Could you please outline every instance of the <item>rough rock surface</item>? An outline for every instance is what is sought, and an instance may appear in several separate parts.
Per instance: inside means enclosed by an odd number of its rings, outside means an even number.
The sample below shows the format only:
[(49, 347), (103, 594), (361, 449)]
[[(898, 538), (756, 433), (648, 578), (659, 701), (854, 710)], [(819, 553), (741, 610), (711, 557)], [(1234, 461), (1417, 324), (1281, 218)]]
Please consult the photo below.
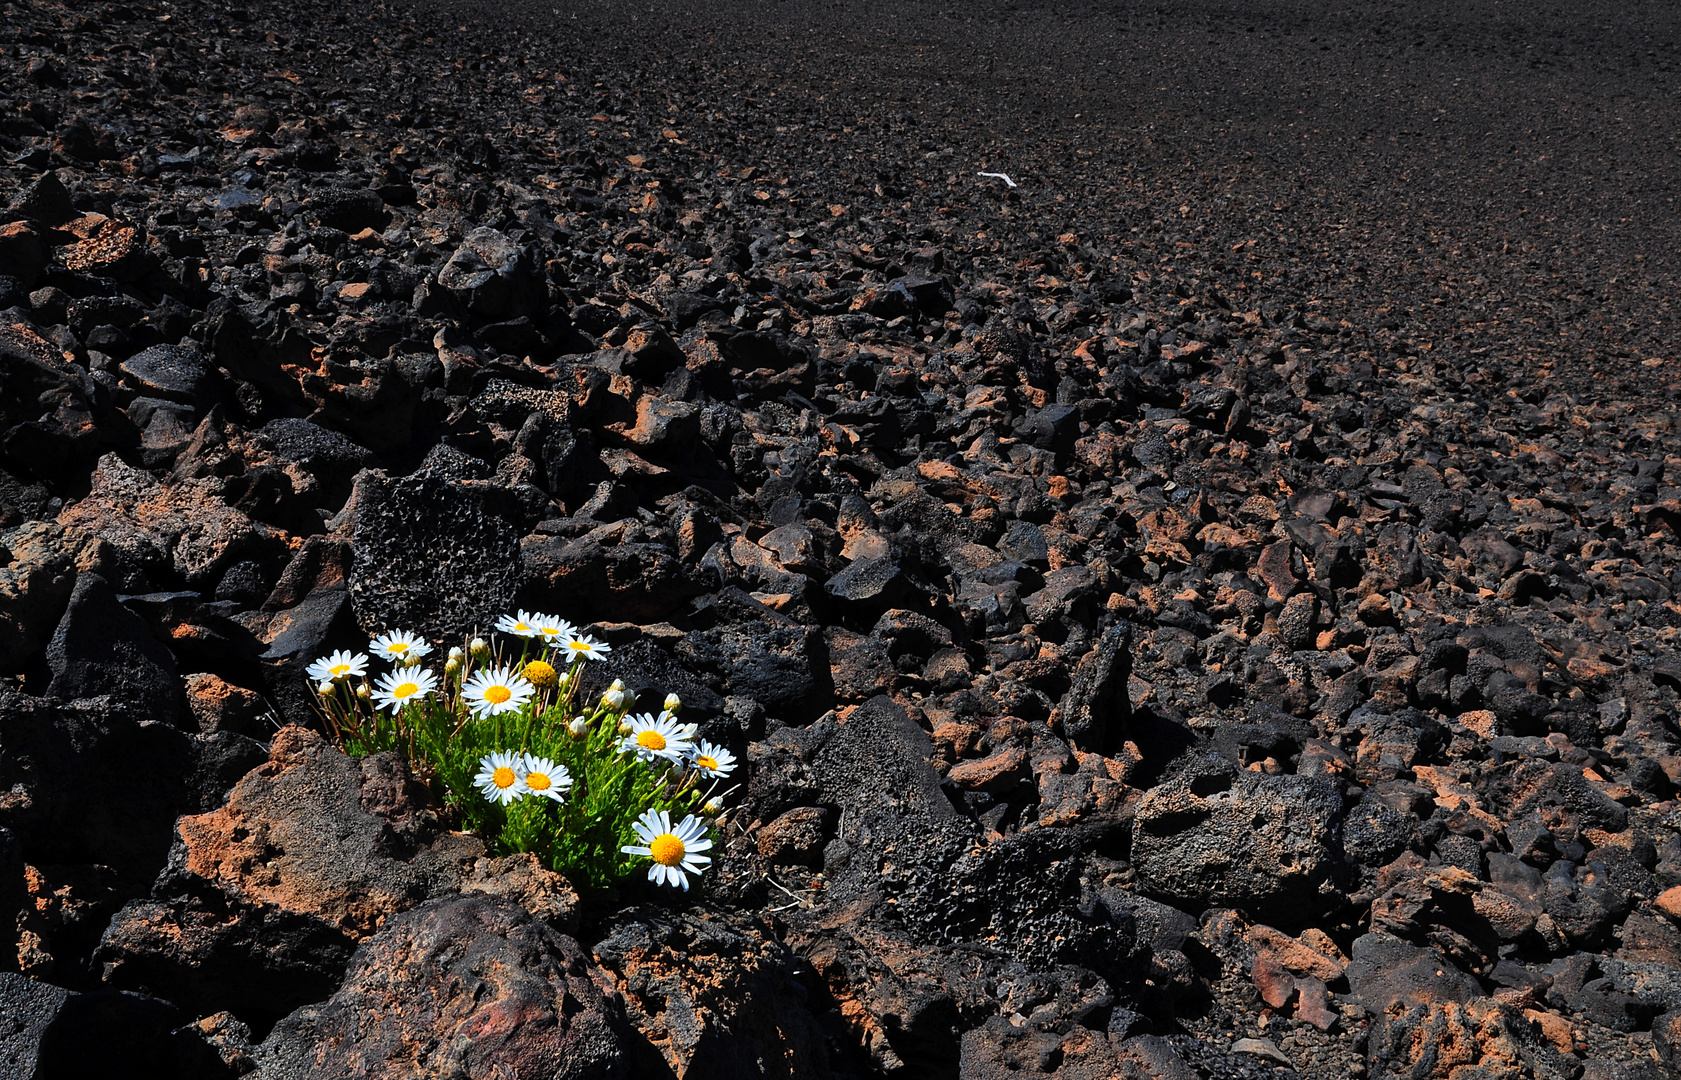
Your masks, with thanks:
[(512, 902), (479, 896), (458, 896), (438, 900), (396, 916), (356, 952), (338, 989), (323, 1003), (302, 1008), (283, 1019), (254, 1055), (263, 1078), (444, 1075), (479, 1077), (525, 1075), (584, 1080), (659, 1074), (643, 1072), (620, 1004), (607, 996), (596, 970), (578, 945)]
[(125, 988), (142, 988), (205, 1011), (226, 1007), (264, 1028), (282, 1013), (329, 993), (355, 947), (393, 915), (433, 897), (459, 890), (500, 893), (526, 904), (560, 926), (570, 925), (575, 894), (553, 874), (518, 856), (489, 861), (478, 838), (442, 830), (425, 792), (398, 758), (387, 754), (352, 760), (307, 728), (287, 727), (275, 735), (269, 760), (234, 786), (225, 805), (209, 813), (179, 818), (174, 848), (148, 899), (132, 901), (113, 919), (99, 950), (108, 982)]

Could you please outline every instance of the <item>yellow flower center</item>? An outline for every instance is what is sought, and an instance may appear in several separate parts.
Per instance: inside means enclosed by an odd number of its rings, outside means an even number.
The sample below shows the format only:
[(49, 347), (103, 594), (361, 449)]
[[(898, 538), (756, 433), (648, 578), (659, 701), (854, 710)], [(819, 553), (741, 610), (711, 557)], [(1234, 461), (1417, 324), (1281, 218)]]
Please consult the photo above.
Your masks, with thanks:
[(569, 643), (569, 648), (574, 651), (583, 652), (588, 652), (591, 648), (591, 644), (581, 641), (573, 641)]
[(346, 664), (339, 664), (329, 668), (330, 673), (336, 678), (344, 676), (351, 670), (351, 666)]
[(544, 661), (536, 660), (526, 664), (522, 672), (524, 677), (536, 686), (542, 688), (547, 688), (553, 686), (557, 679), (556, 668)]
[(408, 643), (398, 642), (388, 645), (388, 652), (394, 653), (399, 655), (405, 653), (410, 647)]
[(528, 624), (521, 622), (516, 622), (515, 627), (515, 632), (523, 632), (528, 631), (532, 628)]
[(540, 631), (545, 637), (555, 637), (560, 635), (561, 632), (558, 628), (546, 627)]
[(495, 685), (487, 688), (483, 693), (484, 700), (492, 704), (501, 704), (507, 702), (512, 696), (512, 692), (507, 686)]
[(506, 789), (512, 787), (517, 781), (517, 777), (513, 769), (503, 765), (495, 770), (492, 777), (492, 782), (498, 789)]
[(639, 746), (654, 751), (660, 751), (666, 749), (667, 739), (660, 733), (653, 730), (645, 730), (637, 734), (636, 741)]
[(406, 682), (396, 687), (392, 692), (393, 697), (400, 699), (405, 698), (414, 694), (419, 690), (418, 684), (413, 682)]
[(673, 834), (667, 833), (655, 837), (649, 844), (652, 860), (664, 866), (675, 866), (681, 863), (686, 853), (685, 845), (679, 837)]
[(534, 791), (543, 791), (551, 788), (551, 779), (547, 774), (536, 772), (530, 772), (526, 778), (527, 786)]
[(701, 755), (696, 758), (696, 764), (703, 769), (711, 770), (715, 770), (719, 767), (716, 759), (705, 755)]

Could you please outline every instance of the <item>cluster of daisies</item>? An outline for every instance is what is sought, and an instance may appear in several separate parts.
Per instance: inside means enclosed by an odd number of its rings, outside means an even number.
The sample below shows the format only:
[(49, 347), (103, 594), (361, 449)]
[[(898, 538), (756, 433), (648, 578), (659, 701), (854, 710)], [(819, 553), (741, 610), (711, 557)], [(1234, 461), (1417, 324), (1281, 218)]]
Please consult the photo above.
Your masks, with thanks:
[[(553, 616), (522, 611), (500, 618), (496, 630), (536, 642), (543, 650), (538, 658), (519, 665), (493, 664), (473, 672), (461, 687), (461, 698), (476, 717), (492, 716), (520, 709), (540, 691), (564, 686), (570, 675), (547, 657), (563, 664), (605, 659), (612, 647), (579, 632), (571, 623)], [(395, 711), (438, 690), (440, 684), (436, 673), (418, 668), (422, 658), (433, 650), (419, 635), (397, 630), (371, 640), (372, 655), (391, 661), (395, 666), (367, 688), (376, 708)], [(312, 663), (306, 671), (324, 697), (332, 694), (350, 678), (366, 678), (369, 655), (340, 650)], [(451, 648), (444, 667), (446, 678), (460, 672), (464, 650)], [(468, 648), (478, 660), (490, 658), (489, 644), (476, 637)]]
[[(699, 778), (717, 780), (729, 776), (737, 760), (728, 750), (696, 737), (696, 724), (679, 725), (674, 714), (680, 703), (673, 694), (666, 699), (667, 712), (625, 718), (619, 723), (623, 737), (618, 748), (650, 765), (664, 764), (692, 772)], [(712, 860), (701, 853), (712, 847), (704, 822), (691, 813), (675, 826), (668, 811), (649, 808), (631, 826), (642, 844), (621, 846), (622, 853), (651, 859), (649, 881), (689, 889), (688, 874), (701, 874)], [(543, 757), (504, 751), (485, 755), (473, 781), (486, 798), (505, 806), (525, 796), (544, 797), (560, 802), (573, 781), (565, 767)], [(623, 700), (626, 691), (618, 686), (606, 692)]]
[[(420, 665), (434, 649), (420, 636), (401, 630), (372, 639), (367, 653), (338, 650), (310, 665), (307, 672), (326, 701), (343, 700), (345, 717), (356, 711), (352, 697), (390, 714), (400, 727), (405, 708), (437, 693), (448, 711), (463, 708), (479, 721), (528, 708), (535, 718), (551, 705), (572, 705), (579, 671), (586, 662), (605, 659), (612, 649), (561, 618), (522, 610), (498, 620), (496, 631), (524, 640), (517, 662), (504, 662), (482, 638), (448, 651), (442, 678)], [(701, 781), (721, 781), (733, 771), (737, 760), (728, 750), (698, 737), (698, 725), (678, 722), (682, 702), (672, 693), (658, 714), (629, 715), (636, 697), (621, 681), (614, 680), (589, 716), (579, 715), (564, 726), (574, 741), (589, 739), (592, 723), (618, 724), (610, 746), (664, 775), (679, 792)], [(688, 875), (701, 873), (712, 860), (701, 853), (712, 847), (705, 822), (692, 813), (674, 825), (670, 811), (656, 806), (645, 810), (630, 826), (640, 843), (620, 847), (621, 853), (651, 859), (650, 881), (689, 889)], [(478, 760), (471, 784), (488, 801), (506, 808), (526, 798), (562, 804), (576, 781), (564, 763), (523, 749), (491, 751)], [(370, 655), (391, 662), (391, 669), (368, 683)], [(706, 813), (716, 813), (716, 804), (708, 803)], [(350, 680), (363, 680), (353, 690)]]

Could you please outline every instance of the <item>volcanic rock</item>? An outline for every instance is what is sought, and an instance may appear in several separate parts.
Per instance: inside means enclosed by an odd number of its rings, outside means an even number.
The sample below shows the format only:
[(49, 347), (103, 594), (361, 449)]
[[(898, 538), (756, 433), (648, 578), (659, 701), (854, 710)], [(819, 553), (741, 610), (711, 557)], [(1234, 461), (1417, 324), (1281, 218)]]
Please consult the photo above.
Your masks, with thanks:
[(1201, 906), (1236, 906), (1262, 918), (1288, 918), (1307, 910), (1325, 910), (1339, 902), (1341, 798), (1329, 781), (1319, 778), (1269, 776), (1263, 773), (1233, 772), (1227, 764), (1205, 759), (1172, 781), (1153, 789), (1138, 806), (1134, 827), (1133, 858), (1144, 890), (1161, 898)]
[(358, 623), (370, 634), (403, 627), (436, 639), (460, 634), (463, 627), (489, 628), (497, 615), (510, 609), (521, 582), (519, 531), (488, 501), (486, 493), (426, 472), (400, 479), (369, 478), (356, 502), (352, 565), (348, 588)]
[(395, 913), (457, 889), (506, 892), (566, 926), (569, 888), (547, 871), (532, 872), (518, 857), (489, 864), (478, 839), (441, 830), (422, 788), (391, 754), (352, 760), (306, 729), (288, 726), (275, 735), (268, 762), (235, 785), (224, 807), (177, 821), (175, 847), (148, 900), (131, 902), (113, 921), (100, 948), (110, 981), (124, 987), (145, 986), (203, 1009), (218, 1003), (264, 1026), (288, 1010), (326, 996), (355, 948)]
[(283, 1018), (254, 1054), (261, 1076), (281, 1078), (328, 1077), (349, 1073), (494, 1075), (499, 1072), (583, 1080), (628, 1075), (648, 1063), (625, 1018), (623, 1005), (604, 994), (602, 975), (575, 942), (512, 902), (481, 896), (444, 897), (392, 917), (356, 951), (337, 990), (321, 1004), (306, 1006)]

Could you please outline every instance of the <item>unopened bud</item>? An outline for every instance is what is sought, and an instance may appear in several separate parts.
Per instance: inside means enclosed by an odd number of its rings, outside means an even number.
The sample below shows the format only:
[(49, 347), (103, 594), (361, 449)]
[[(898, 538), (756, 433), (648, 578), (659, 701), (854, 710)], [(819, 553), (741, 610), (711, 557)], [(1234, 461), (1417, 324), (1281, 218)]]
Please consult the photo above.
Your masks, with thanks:
[(622, 736), (630, 735), (633, 730), (632, 724), (627, 720), (621, 719), (617, 727), (618, 734)]
[(371, 691), (367, 683), (363, 682), (357, 686), (356, 693), (357, 698), (362, 701), (368, 701), (371, 697)]
[(458, 675), (461, 669), (462, 665), (459, 659), (453, 657), (445, 661), (444, 672), (447, 679)]
[(722, 813), (724, 807), (720, 801), (714, 799), (707, 802), (702, 808), (702, 813), (708, 816), (714, 817)]
[(491, 654), (490, 645), (481, 637), (474, 637), (469, 644), (469, 650), (473, 658), (481, 662), (488, 660)]
[(334, 693), (336, 688), (333, 680), (322, 680), (318, 685), (317, 690), (319, 695), (323, 697), (331, 697)]
[(568, 731), (574, 739), (583, 739), (587, 737), (588, 733), (588, 723), (584, 717), (578, 716), (573, 719), (568, 726)]
[(678, 694), (674, 692), (668, 694), (664, 701), (664, 711), (674, 716), (682, 709), (682, 702)]
[(626, 688), (622, 679), (616, 678), (612, 681), (609, 687), (610, 690), (621, 691)]
[(620, 689), (610, 689), (603, 693), (601, 700), (603, 706), (612, 711), (623, 712), (626, 706), (626, 693)]
[(459, 662), (463, 659), (465, 654), (461, 647), (457, 646), (449, 649), (447, 656), (448, 660)]

